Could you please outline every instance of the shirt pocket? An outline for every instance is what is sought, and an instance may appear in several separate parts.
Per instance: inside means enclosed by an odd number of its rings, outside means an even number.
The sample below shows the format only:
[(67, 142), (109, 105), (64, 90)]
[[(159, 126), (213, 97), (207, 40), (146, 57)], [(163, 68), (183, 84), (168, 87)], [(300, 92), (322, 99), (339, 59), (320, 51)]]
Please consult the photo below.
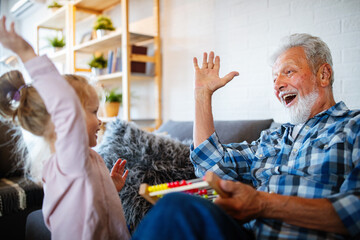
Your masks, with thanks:
[(258, 162), (260, 162), (264, 165), (262, 166), (265, 167), (264, 164), (273, 164), (276, 162), (277, 156), (280, 150), (280, 147), (267, 144), (260, 144), (258, 148), (256, 152), (255, 151), (255, 156)]
[(351, 155), (349, 155), (350, 151), (348, 151), (349, 146), (347, 141), (345, 133), (339, 133), (332, 136), (321, 137), (317, 139), (310, 142), (309, 146), (311, 150), (310, 154), (306, 154), (304, 163), (306, 163), (308, 173), (312, 175), (321, 174), (321, 175), (328, 174), (333, 174), (342, 175), (349, 171), (352, 165), (351, 160)]
[(251, 173), (254, 178), (255, 182), (254, 181), (254, 186), (259, 186), (263, 184), (268, 181), (270, 177), (274, 174), (278, 174), (277, 167), (279, 164), (277, 160), (279, 157), (278, 153), (279, 155), (280, 148), (277, 147), (272, 145), (267, 144), (264, 144), (260, 145), (255, 153), (255, 158), (252, 164), (251, 171)]
[(344, 133), (338, 133), (340, 134), (335, 134), (331, 136), (321, 137), (314, 140), (310, 142), (310, 147), (316, 148), (322, 151), (325, 151), (336, 148), (337, 149), (344, 150), (343, 147), (344, 147), (346, 138)]

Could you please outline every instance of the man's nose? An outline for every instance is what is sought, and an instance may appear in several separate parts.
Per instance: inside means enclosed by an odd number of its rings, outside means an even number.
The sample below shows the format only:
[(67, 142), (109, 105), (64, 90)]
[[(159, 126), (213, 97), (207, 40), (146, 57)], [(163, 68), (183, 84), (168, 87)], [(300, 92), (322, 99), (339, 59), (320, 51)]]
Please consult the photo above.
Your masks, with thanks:
[(275, 91), (280, 91), (287, 87), (287, 83), (285, 77), (284, 77), (281, 75), (280, 75), (275, 79), (274, 83), (274, 87)]

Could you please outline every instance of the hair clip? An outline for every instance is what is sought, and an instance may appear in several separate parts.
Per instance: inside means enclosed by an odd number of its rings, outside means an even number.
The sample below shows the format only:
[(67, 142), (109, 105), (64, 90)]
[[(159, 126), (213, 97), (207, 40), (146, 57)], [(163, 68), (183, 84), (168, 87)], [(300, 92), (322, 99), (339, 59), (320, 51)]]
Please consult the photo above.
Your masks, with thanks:
[(30, 85), (25, 84), (21, 86), (20, 87), (15, 93), (16, 94), (14, 94), (12, 99), (16, 101), (19, 101), (20, 99), (20, 91), (24, 88), (28, 88)]

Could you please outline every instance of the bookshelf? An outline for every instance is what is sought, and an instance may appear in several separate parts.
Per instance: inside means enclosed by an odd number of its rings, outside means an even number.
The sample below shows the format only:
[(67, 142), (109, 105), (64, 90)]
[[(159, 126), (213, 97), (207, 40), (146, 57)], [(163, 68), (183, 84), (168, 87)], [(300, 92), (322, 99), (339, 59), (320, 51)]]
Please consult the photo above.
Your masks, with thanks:
[[(65, 36), (66, 46), (60, 51), (47, 54), (51, 59), (64, 65), (64, 72), (69, 73), (90, 72), (91, 70), (82, 66), (77, 66), (78, 59), (85, 54), (103, 53), (105, 58), (110, 50), (115, 49), (121, 50), (121, 71), (114, 72), (98, 76), (96, 76), (96, 81), (104, 85), (118, 86), (122, 89), (123, 99), (121, 110), (122, 119), (128, 121), (133, 121), (146, 122), (145, 130), (153, 130), (159, 127), (162, 122), (162, 108), (161, 104), (162, 100), (162, 82), (160, 26), (159, 0), (153, 0), (153, 14), (152, 18), (154, 29), (154, 33), (143, 33), (137, 28), (143, 24), (142, 20), (130, 23), (138, 27), (135, 29), (131, 29), (129, 21), (129, 0), (78, 0), (69, 2), (38, 24), (37, 29), (37, 48), (39, 53), (41, 34), (41, 29), (48, 29), (61, 32)], [(116, 7), (120, 6), (119, 14), (116, 14), (122, 26), (117, 26), (116, 30), (100, 38), (91, 39), (77, 44), (75, 40), (78, 34), (77, 23), (101, 14)], [(135, 119), (131, 116), (132, 100), (130, 88), (135, 81), (147, 81), (154, 85), (154, 96), (155, 112), (152, 117), (148, 118), (143, 116), (139, 119)], [(131, 62), (150, 63), (154, 63), (154, 74), (150, 75), (140, 74), (135, 74), (131, 72)], [(132, 53), (131, 49), (133, 45), (142, 45), (143, 43), (152, 44), (154, 52), (153, 56), (144, 55)], [(108, 122), (110, 118), (104, 118)]]

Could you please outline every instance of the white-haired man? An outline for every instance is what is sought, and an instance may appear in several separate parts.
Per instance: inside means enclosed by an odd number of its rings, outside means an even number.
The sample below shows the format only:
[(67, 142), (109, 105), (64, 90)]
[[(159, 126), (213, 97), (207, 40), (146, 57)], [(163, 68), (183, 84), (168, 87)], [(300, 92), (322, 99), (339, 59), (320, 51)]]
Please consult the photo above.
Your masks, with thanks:
[(230, 194), (230, 198), (219, 198), (212, 204), (195, 197), (178, 194), (169, 195), (160, 201), (140, 225), (134, 236), (136, 238), (146, 231), (157, 239), (343, 239), (360, 237), (360, 110), (350, 111), (343, 102), (336, 103), (333, 96), (332, 85), (334, 80), (330, 50), (321, 39), (307, 34), (290, 35), (274, 56), (273, 73), (275, 95), (290, 114), (291, 122), (283, 125), (278, 129), (263, 131), (259, 139), (251, 144), (245, 142), (226, 145), (221, 144), (215, 131), (211, 106), (212, 94), (239, 74), (233, 71), (222, 78), (219, 77), (220, 58), (210, 51), (209, 57), (204, 53), (202, 67), (198, 66), (197, 59), (194, 57), (195, 77), (195, 108), (194, 143), (191, 149), (191, 160), (199, 177), (204, 175), (206, 171), (213, 171), (223, 179), (220, 183), (222, 190)]

